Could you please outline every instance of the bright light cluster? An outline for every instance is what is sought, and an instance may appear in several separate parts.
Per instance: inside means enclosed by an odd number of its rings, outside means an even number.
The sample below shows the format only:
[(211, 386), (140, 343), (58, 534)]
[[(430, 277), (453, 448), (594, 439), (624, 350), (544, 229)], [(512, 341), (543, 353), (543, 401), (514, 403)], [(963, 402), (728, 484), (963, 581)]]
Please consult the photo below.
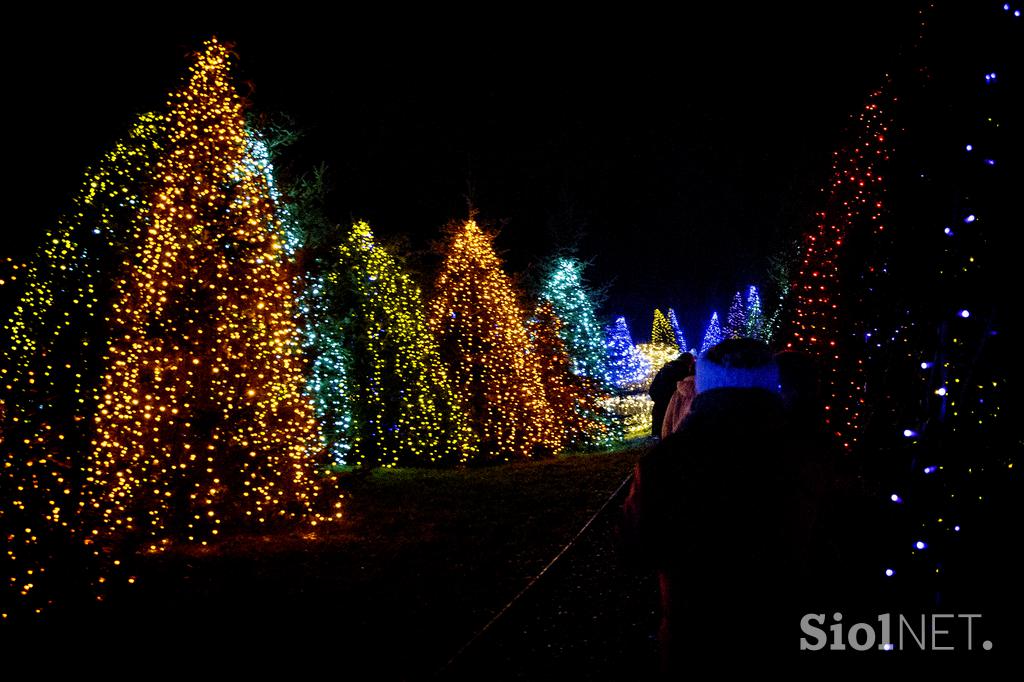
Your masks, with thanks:
[(549, 266), (540, 295), (540, 299), (551, 303), (555, 314), (562, 322), (559, 335), (564, 342), (572, 362), (572, 369), (575, 374), (597, 380), (603, 385), (610, 385), (607, 349), (605, 345), (602, 331), (596, 316), (596, 305), (593, 294), (588, 291), (583, 280), (584, 263), (577, 259), (568, 257), (558, 257)]
[(691, 349), (687, 343), (680, 324), (674, 309), (669, 308), (667, 317), (675, 340), (675, 345), (679, 348), (680, 352), (685, 352)]
[(650, 362), (639, 353), (633, 343), (627, 323), (624, 317), (618, 317), (608, 330), (606, 344), (608, 350), (609, 370), (613, 385), (621, 391), (636, 391), (643, 390), (645, 381), (651, 370)]
[(705, 332), (699, 352), (702, 355), (708, 350), (722, 341), (725, 337), (719, 321), (718, 313), (714, 311)]
[(348, 302), (336, 317), (347, 319), (350, 344), (350, 371), (347, 388), (355, 412), (351, 454), (346, 461), (351, 464), (392, 467), (402, 464), (453, 464), (466, 462), (473, 454), (472, 440), (464, 413), (442, 365), (437, 344), (428, 326), (421, 291), (399, 267), (392, 256), (376, 243), (368, 223), (356, 222), (339, 248), (339, 260), (332, 276), (343, 280), (342, 286), (349, 294)]
[(653, 345), (677, 346), (677, 341), (676, 336), (672, 327), (667, 319), (660, 309), (655, 309), (652, 324), (651, 343)]
[(315, 509), (323, 485), (315, 456), (322, 447), (311, 407), (302, 394), (304, 370), (294, 318), (294, 305), (275, 208), (265, 175), (247, 161), (249, 145), (240, 100), (228, 81), (229, 56), (225, 46), (212, 39), (196, 58), (187, 85), (170, 97), (166, 145), (154, 168), (154, 196), (142, 217), (147, 227), (136, 258), (116, 284), (117, 299), (112, 308), (111, 331), (95, 420), (96, 432), (87, 468), (83, 513), (96, 518), (93, 535), (101, 540), (130, 537), (155, 549), (174, 539), (205, 543), (227, 528), (261, 525), (280, 518), (306, 518), (310, 523), (340, 515), (336, 499), (325, 515)]
[(531, 346), (516, 291), (493, 248), (492, 237), (483, 231), (474, 220), (470, 220), (452, 234), (430, 306), (429, 324), (435, 334), (452, 386), (472, 425), (475, 446), (479, 448), (479, 456), (488, 459), (523, 458), (558, 450), (561, 444), (560, 428), (555, 414), (545, 396), (540, 359)]
[(845, 240), (884, 232), (884, 186), (880, 168), (890, 157), (889, 112), (883, 105), (892, 99), (881, 90), (873, 93), (855, 121), (858, 137), (850, 147), (834, 153), (832, 175), (826, 207), (819, 215), (819, 223), (804, 239), (803, 259), (792, 285), (794, 307), (791, 321), (792, 337), (786, 347), (807, 351), (818, 357), (823, 374), (826, 419), (833, 434), (846, 450), (857, 442), (864, 411), (864, 363), (867, 352), (864, 331), (859, 326), (858, 297), (844, 294), (844, 283), (856, 274), (842, 271)]
[(652, 344), (637, 344), (635, 348), (638, 354), (644, 359), (647, 370), (642, 382), (642, 390), (648, 390), (657, 372), (665, 365), (679, 356), (680, 350), (673, 344)]

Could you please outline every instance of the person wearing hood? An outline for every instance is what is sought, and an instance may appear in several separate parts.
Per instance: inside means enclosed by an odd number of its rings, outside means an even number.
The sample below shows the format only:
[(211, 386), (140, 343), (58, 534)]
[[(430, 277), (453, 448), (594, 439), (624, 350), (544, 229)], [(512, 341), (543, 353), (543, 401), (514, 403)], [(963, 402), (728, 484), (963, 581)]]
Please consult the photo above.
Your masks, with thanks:
[(662, 435), (664, 419), (671, 400), (677, 389), (678, 382), (693, 374), (695, 360), (693, 355), (687, 352), (681, 354), (675, 359), (665, 364), (656, 374), (648, 391), (653, 402), (651, 435), (657, 437)]
[(793, 612), (803, 559), (799, 467), (788, 451), (783, 401), (779, 394), (779, 373), (767, 344), (751, 339), (728, 339), (711, 348), (697, 361), (694, 397), (689, 414), (678, 431), (667, 436), (638, 463), (624, 508), (621, 532), (625, 550), (657, 572), (661, 602), (659, 635), (662, 671), (671, 676), (680, 673), (683, 662), (696, 657), (755, 652), (770, 656), (792, 650), (792, 643), (779, 637), (792, 634), (800, 616)]

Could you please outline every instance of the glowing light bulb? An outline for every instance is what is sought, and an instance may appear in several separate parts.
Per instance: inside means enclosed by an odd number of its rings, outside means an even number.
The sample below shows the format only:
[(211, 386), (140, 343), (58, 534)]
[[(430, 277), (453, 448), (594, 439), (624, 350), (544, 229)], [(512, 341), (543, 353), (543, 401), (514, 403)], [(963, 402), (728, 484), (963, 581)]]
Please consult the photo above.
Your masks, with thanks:
[(913, 438), (917, 436), (918, 435), (916, 431), (909, 429), (905, 429), (903, 432), (904, 437), (909, 438)]
[(937, 471), (937, 466), (933, 465), (932, 465), (925, 467), (924, 470), (923, 470), (925, 474), (931, 474)]
[(903, 499), (897, 494), (894, 493), (890, 496), (891, 502), (899, 504), (903, 502)]
[(892, 577), (895, 573), (894, 569), (888, 568), (885, 571), (885, 575), (888, 577)]
[(965, 319), (970, 317), (970, 311), (966, 309), (961, 309), (958, 314), (960, 317)]
[(947, 394), (947, 390), (945, 387), (941, 387), (935, 391), (936, 395), (942, 396), (946, 396)]
[(920, 541), (915, 542), (914, 547), (919, 550), (923, 550), (927, 548), (928, 544), (924, 542), (919, 540)]

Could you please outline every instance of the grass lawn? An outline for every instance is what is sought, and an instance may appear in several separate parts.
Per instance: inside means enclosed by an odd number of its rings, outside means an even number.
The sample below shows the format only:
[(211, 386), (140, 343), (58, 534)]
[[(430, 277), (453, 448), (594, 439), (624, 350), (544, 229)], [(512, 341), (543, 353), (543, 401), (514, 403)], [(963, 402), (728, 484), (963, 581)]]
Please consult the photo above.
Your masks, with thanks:
[(381, 470), (350, 480), (344, 522), (312, 537), (282, 535), (236, 538), (210, 549), (182, 549), (140, 559), (138, 584), (129, 592), (115, 595), (99, 613), (88, 613), (67, 625), (80, 636), (94, 629), (133, 640), (162, 642), (185, 655), (238, 642), (267, 661), (322, 654), (337, 657), (341, 669), (353, 658), (380, 679), (430, 676), (538, 572), (620, 485), (647, 446), (637, 445), (616, 452), (564, 456), (551, 460), (463, 470)]

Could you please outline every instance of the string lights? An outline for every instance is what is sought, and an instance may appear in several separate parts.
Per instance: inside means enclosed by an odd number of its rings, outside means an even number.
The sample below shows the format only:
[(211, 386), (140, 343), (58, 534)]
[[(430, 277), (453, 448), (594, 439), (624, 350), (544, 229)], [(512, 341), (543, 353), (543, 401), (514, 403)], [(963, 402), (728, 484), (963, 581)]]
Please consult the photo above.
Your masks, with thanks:
[(596, 380), (575, 374), (572, 370), (572, 363), (562, 338), (562, 322), (555, 313), (553, 304), (549, 301), (542, 301), (538, 306), (528, 324), (532, 348), (540, 362), (541, 374), (547, 400), (557, 417), (560, 425), (562, 442), (568, 448), (577, 450), (586, 447), (610, 445), (617, 440), (619, 433), (613, 426), (614, 422), (601, 405), (601, 400), (607, 397)]
[(332, 287), (335, 318), (347, 320), (350, 366), (346, 387), (353, 412), (352, 451), (346, 461), (351, 464), (388, 467), (404, 464), (453, 464), (466, 462), (473, 454), (466, 418), (441, 363), (437, 344), (429, 329), (421, 293), (386, 250), (376, 243), (368, 223), (356, 222), (340, 246), (337, 264), (329, 277), (341, 286)]
[(246, 162), (248, 144), (241, 104), (229, 81), (229, 52), (213, 38), (196, 57), (186, 86), (170, 96), (166, 145), (154, 167), (154, 196), (144, 218), (147, 228), (136, 258), (116, 284), (117, 298), (112, 308), (111, 331), (95, 423), (95, 436), (86, 471), (83, 513), (95, 519), (92, 534), (99, 541), (129, 538), (157, 550), (174, 540), (205, 543), (230, 527), (261, 525), (282, 518), (317, 521), (340, 516), (340, 501), (332, 501), (326, 514), (316, 510), (318, 499), (324, 490), (319, 468), (320, 439), (310, 405), (302, 394), (304, 371), (280, 229), (265, 175)]
[(545, 396), (540, 359), (530, 343), (517, 293), (493, 248), (492, 237), (483, 231), (473, 219), (453, 230), (430, 306), (429, 324), (436, 336), (452, 387), (470, 422), (479, 456), (488, 459), (525, 458), (558, 450), (561, 440), (557, 419)]
[(677, 346), (677, 340), (672, 327), (665, 315), (659, 309), (655, 309), (652, 323), (651, 342), (652, 345), (658, 345)]
[[(862, 240), (884, 232), (884, 189), (882, 167), (889, 159), (891, 143), (889, 137), (891, 95), (881, 89), (872, 93), (865, 107), (854, 119), (856, 141), (849, 147), (834, 153), (832, 171), (825, 211), (820, 212), (818, 224), (804, 239), (802, 262), (791, 286), (793, 309), (790, 321), (791, 338), (786, 347), (804, 350), (818, 357), (823, 375), (826, 420), (837, 441), (848, 451), (857, 441), (864, 413), (865, 360), (872, 331), (864, 326), (860, 308), (866, 294), (864, 281), (857, 277), (862, 264), (853, 261), (847, 240)], [(870, 275), (878, 276), (885, 266), (878, 266)]]

